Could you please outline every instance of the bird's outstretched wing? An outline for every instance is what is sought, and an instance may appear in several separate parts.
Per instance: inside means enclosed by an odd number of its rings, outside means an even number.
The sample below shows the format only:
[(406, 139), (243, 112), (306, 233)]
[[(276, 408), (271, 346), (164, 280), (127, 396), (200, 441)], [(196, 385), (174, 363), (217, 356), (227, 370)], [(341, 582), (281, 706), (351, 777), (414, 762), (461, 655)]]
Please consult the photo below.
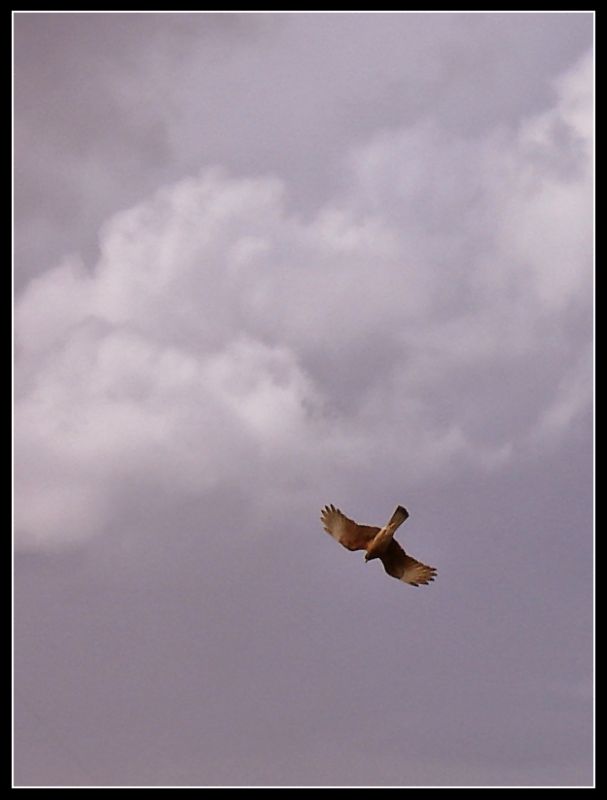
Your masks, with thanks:
[(321, 520), (325, 530), (346, 548), (353, 551), (357, 550), (366, 549), (368, 542), (372, 540), (379, 531), (379, 527), (360, 525), (348, 518), (339, 510), (332, 505), (328, 505), (321, 511)]
[(415, 586), (422, 584), (427, 584), (435, 579), (436, 569), (426, 565), (407, 555), (403, 549), (396, 540), (392, 539), (387, 549), (380, 557), (386, 572), (393, 577)]

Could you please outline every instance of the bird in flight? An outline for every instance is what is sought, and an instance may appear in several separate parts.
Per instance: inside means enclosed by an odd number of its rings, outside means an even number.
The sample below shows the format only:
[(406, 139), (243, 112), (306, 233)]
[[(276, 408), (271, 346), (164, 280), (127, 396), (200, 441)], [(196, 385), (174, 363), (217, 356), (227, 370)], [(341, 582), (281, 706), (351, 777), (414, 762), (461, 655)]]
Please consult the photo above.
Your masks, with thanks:
[(420, 562), (408, 555), (393, 537), (396, 530), (410, 516), (405, 508), (398, 506), (388, 523), (383, 528), (358, 524), (344, 515), (340, 510), (331, 505), (326, 505), (321, 512), (321, 521), (325, 530), (346, 548), (352, 551), (365, 550), (365, 562), (378, 558), (382, 561), (385, 570), (390, 576), (415, 586), (433, 581), (437, 570)]

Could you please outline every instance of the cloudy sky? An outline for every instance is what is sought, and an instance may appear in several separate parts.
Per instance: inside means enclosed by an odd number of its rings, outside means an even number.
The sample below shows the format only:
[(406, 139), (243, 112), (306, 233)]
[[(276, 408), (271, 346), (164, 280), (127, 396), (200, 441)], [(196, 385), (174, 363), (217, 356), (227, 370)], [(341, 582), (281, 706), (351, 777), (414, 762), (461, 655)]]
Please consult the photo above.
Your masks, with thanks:
[[(17, 14), (14, 19), (15, 153), (15, 783), (22, 785), (589, 785), (592, 781), (593, 17), (587, 14)], [(362, 523), (382, 524), (400, 502), (412, 515), (398, 535), (408, 551), (439, 570), (431, 587), (409, 588), (341, 547), (320, 529), (319, 511), (331, 502)]]

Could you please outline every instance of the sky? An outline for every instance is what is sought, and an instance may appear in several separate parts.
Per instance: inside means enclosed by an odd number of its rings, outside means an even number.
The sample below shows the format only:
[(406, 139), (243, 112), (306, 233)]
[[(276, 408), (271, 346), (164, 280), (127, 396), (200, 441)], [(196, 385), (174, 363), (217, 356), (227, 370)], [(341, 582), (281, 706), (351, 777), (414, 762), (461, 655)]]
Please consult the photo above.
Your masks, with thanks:
[[(588, 13), (80, 14), (14, 13), (14, 782), (23, 786), (584, 786), (593, 784), (593, 15)], [(439, 570), (434, 584), (416, 589), (386, 576), (381, 566), (343, 548), (322, 530), (319, 510), (330, 502), (361, 523), (382, 525), (400, 503), (411, 515), (396, 537), (411, 555)]]

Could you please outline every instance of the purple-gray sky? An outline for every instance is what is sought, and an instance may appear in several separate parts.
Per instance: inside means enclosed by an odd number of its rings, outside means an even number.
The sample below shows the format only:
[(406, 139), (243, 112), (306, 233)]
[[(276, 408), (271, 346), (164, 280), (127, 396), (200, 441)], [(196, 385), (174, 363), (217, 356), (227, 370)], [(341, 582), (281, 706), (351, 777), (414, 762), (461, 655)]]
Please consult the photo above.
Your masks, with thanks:
[[(591, 14), (17, 14), (15, 38), (15, 782), (20, 785), (587, 785), (592, 783), (592, 421), (593, 19)], [(340, 547), (320, 529), (319, 511), (331, 502), (362, 523), (382, 524), (400, 502), (412, 514), (398, 538), (414, 556), (439, 568), (435, 584), (414, 590)]]

